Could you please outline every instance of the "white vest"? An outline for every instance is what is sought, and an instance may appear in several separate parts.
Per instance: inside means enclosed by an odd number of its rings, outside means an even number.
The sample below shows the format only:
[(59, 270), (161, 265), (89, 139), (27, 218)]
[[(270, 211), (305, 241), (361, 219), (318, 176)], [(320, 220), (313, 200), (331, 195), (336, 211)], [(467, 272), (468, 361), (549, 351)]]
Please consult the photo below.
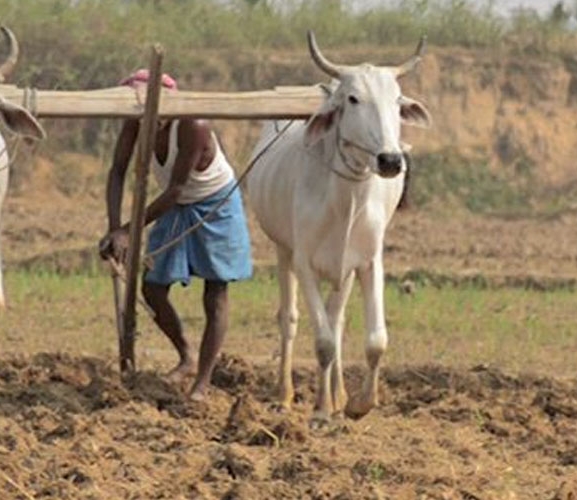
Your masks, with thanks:
[[(215, 144), (215, 157), (209, 166), (204, 171), (191, 170), (180, 196), (177, 200), (177, 204), (188, 204), (197, 202), (215, 193), (225, 186), (234, 179), (234, 171), (226, 159), (215, 135), (211, 134), (213, 140)], [(166, 190), (169, 184), (172, 172), (178, 153), (178, 128), (179, 120), (175, 120), (170, 123), (168, 153), (164, 165), (160, 164), (155, 153), (152, 157), (152, 170), (159, 186), (162, 190)]]

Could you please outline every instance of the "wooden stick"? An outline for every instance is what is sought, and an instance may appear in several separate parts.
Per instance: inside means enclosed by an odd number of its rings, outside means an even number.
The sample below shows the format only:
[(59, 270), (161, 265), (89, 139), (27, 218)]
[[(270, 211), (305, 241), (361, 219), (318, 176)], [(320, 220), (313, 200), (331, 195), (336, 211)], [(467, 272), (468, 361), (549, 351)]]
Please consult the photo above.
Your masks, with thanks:
[[(172, 91), (162, 88), (158, 113), (161, 118), (176, 118), (186, 116), (209, 119), (287, 119), (306, 118), (314, 113), (323, 101), (323, 93), (318, 86), (304, 86), (302, 87), (278, 87), (272, 90), (266, 90), (243, 92), (214, 92)], [(0, 95), (12, 102), (23, 105), (36, 116), (42, 118), (142, 118), (144, 114), (144, 107), (135, 90), (127, 87), (117, 87), (86, 91), (66, 91), (23, 89), (10, 85), (0, 85)]]
[[(108, 261), (110, 265), (113, 277), (119, 277), (118, 283), (119, 297), (122, 298), (121, 291), (121, 287), (122, 283), (126, 283), (126, 272), (123, 266), (119, 263), (113, 257), (109, 257)], [(152, 309), (141, 297), (137, 296), (137, 303), (141, 305), (144, 310), (148, 313), (151, 319), (155, 319), (156, 313)], [(120, 306), (125, 302), (121, 299)], [(120, 310), (122, 314), (120, 317), (124, 316), (121, 308)]]
[(122, 372), (127, 368), (123, 363), (123, 359), (122, 355), (126, 352), (124, 329), (124, 298), (122, 292), (122, 286), (121, 277), (115, 267), (111, 264), (113, 286), (115, 309), (115, 313), (117, 329), (117, 333), (120, 357), (120, 368)]
[(144, 114), (139, 133), (136, 167), (136, 177), (129, 234), (129, 242), (127, 264), (127, 278), (125, 292), (122, 352), (120, 352), (120, 368), (122, 372), (135, 370), (134, 343), (136, 331), (136, 298), (142, 235), (144, 223), (146, 204), (146, 192), (149, 169), (155, 139), (161, 83), (161, 69), (163, 52), (161, 46), (157, 44), (151, 48), (150, 77), (148, 83)]

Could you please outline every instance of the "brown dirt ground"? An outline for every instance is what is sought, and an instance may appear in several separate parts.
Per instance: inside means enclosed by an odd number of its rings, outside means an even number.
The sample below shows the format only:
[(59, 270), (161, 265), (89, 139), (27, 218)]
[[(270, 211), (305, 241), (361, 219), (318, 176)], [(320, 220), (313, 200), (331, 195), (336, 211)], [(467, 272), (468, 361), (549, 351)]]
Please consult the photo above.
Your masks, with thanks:
[[(153, 373), (140, 373), (121, 384), (117, 372), (101, 359), (75, 358), (63, 354), (5, 357), (0, 360), (0, 490), (5, 498), (46, 498), (73, 499), (112, 498), (149, 499), (153, 498), (260, 499), (281, 498), (348, 499), (573, 499), (577, 493), (577, 383), (525, 376), (515, 378), (481, 366), (463, 372), (433, 365), (384, 370), (381, 378), (382, 404), (364, 419), (359, 421), (340, 420), (321, 430), (310, 430), (307, 423), (315, 382), (314, 371), (303, 366), (295, 371), (298, 404), (290, 415), (280, 415), (269, 409), (275, 367), (224, 355), (215, 371), (210, 402), (191, 404)], [(359, 383), (361, 373), (354, 367), (346, 372), (349, 383)]]
[[(213, 378), (214, 387), (208, 404), (191, 404), (153, 373), (143, 372), (122, 384), (114, 361), (54, 353), (0, 356), (0, 498), (123, 499), (179, 498), (258, 499), (281, 498), (348, 499), (526, 499), (565, 500), (577, 498), (577, 382), (548, 377), (513, 376), (482, 366), (464, 370), (435, 365), (388, 368), (381, 374), (381, 405), (361, 421), (342, 420), (316, 432), (307, 427), (316, 379), (311, 366), (298, 366), (294, 374), (298, 395), (296, 407), (290, 415), (280, 415), (269, 409), (274, 393), (276, 362), (223, 355)], [(437, 209), (428, 212), (415, 210), (397, 214), (387, 237), (386, 271), (397, 276), (423, 269), (434, 279), (491, 279), (494, 284), (539, 286), (574, 283), (577, 278), (577, 214), (568, 212), (555, 218), (510, 219), (484, 218), (462, 212)], [(40, 159), (32, 183), (13, 193), (5, 205), (3, 245), (8, 268), (49, 263), (62, 272), (83, 268), (95, 260), (95, 244), (105, 225), (100, 163), (83, 167), (86, 171), (69, 190), (55, 189), (54, 166)], [(251, 219), (255, 258), (259, 262), (270, 262), (271, 248)], [(361, 374), (356, 366), (347, 369), (347, 384), (358, 386)]]

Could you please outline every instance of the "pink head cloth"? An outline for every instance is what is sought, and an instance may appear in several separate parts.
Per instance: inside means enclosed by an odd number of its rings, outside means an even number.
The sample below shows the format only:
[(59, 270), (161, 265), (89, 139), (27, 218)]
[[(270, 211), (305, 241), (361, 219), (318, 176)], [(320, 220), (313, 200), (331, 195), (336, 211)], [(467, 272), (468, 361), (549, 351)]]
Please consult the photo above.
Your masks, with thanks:
[[(129, 86), (133, 88), (137, 87), (139, 84), (146, 85), (149, 79), (149, 69), (140, 69), (135, 72), (129, 76), (123, 79), (119, 83), (119, 85), (124, 86)], [(173, 90), (177, 90), (177, 85), (176, 80), (169, 75), (163, 72), (161, 79), (161, 85), (165, 88)]]

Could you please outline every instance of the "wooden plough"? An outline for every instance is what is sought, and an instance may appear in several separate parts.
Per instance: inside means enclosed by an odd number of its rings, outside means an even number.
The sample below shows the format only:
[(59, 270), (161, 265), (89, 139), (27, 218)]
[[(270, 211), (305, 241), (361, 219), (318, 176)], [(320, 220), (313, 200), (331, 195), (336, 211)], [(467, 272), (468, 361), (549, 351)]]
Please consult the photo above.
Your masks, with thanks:
[(113, 280), (121, 372), (130, 374), (135, 368), (134, 341), (136, 333), (136, 308), (137, 286), (146, 200), (146, 189), (157, 121), (160, 118), (176, 118), (186, 116), (209, 119), (296, 119), (309, 117), (322, 104), (324, 93), (318, 86), (278, 87), (273, 90), (242, 92), (215, 92), (171, 91), (161, 88), (163, 50), (159, 44), (152, 46), (150, 61), (150, 79), (144, 95), (128, 87), (115, 87), (97, 90), (79, 91), (40, 90), (29, 88), (22, 89), (12, 85), (0, 85), (0, 96), (25, 107), (35, 116), (41, 118), (142, 118), (142, 126), (140, 130), (136, 166), (136, 181), (134, 187), (125, 288), (123, 294), (118, 265), (112, 265)]

